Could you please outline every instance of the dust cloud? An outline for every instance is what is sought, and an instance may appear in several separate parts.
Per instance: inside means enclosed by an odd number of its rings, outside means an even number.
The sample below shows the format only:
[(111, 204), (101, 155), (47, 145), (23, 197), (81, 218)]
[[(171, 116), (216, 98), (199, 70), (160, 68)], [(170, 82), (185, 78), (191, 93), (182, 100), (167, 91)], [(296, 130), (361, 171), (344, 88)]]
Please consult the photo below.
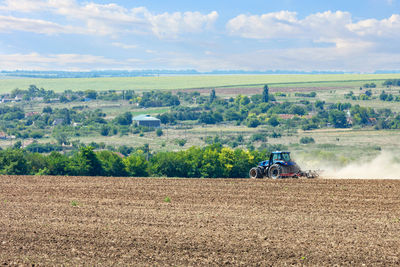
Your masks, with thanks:
[(325, 168), (322, 177), (329, 179), (400, 179), (400, 163), (394, 154), (389, 152), (383, 152), (371, 161), (367, 161), (363, 163), (356, 163), (350, 164), (342, 168)]

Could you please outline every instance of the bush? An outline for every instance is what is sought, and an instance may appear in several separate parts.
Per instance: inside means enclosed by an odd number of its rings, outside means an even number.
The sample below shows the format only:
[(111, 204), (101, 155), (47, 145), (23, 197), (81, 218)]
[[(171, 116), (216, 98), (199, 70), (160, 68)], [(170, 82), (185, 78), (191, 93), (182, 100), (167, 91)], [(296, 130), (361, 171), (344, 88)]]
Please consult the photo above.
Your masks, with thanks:
[(175, 142), (176, 144), (183, 147), (186, 143), (188, 141), (185, 139), (176, 139)]
[(115, 153), (114, 152), (106, 151), (102, 151), (98, 153), (95, 154), (101, 163), (102, 167), (102, 171), (101, 175), (106, 176), (114, 176), (120, 177), (127, 176), (128, 173), (126, 171), (121, 157)]
[(302, 144), (306, 144), (315, 143), (315, 140), (311, 137), (303, 137), (300, 139), (300, 143)]
[(255, 128), (259, 126), (260, 125), (260, 121), (256, 118), (254, 118), (250, 119), (247, 123), (247, 126), (251, 128)]
[(105, 125), (103, 125), (100, 130), (100, 134), (103, 136), (108, 136), (111, 130), (111, 128), (109, 126)]
[(260, 141), (264, 142), (266, 141), (266, 137), (265, 134), (261, 133), (255, 133), (257, 134), (253, 134), (251, 137), (251, 141), (253, 142)]
[(33, 144), (28, 145), (25, 149), (30, 152), (45, 153), (49, 153), (53, 151), (62, 151), (62, 146), (54, 144), (47, 143), (43, 144), (35, 143), (31, 143)]
[(161, 128), (158, 128), (156, 131), (156, 135), (159, 137), (163, 135), (163, 132)]
[(270, 137), (273, 138), (280, 138), (281, 136), (281, 134), (274, 131), (271, 135), (270, 133)]
[(268, 125), (269, 124), (274, 127), (278, 126), (280, 124), (276, 116), (272, 116), (268, 121)]
[(43, 137), (44, 133), (39, 131), (35, 131), (30, 133), (30, 137), (35, 139), (39, 139)]
[(115, 122), (119, 124), (120, 125), (130, 125), (132, 122), (132, 113), (130, 112), (126, 112), (120, 115), (115, 118)]

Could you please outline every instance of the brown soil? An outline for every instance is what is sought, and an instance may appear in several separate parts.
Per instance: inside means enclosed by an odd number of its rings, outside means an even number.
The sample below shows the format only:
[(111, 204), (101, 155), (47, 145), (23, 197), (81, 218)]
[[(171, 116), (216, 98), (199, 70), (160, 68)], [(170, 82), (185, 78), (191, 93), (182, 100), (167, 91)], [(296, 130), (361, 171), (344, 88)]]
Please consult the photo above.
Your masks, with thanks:
[[(400, 265), (400, 181), (378, 180), (281, 180), (171, 179), (98, 178), (76, 177), (0, 176), (0, 265), (104, 265), (177, 266), (200, 265), (300, 265)], [(171, 199), (170, 203), (163, 201), (167, 196)]]

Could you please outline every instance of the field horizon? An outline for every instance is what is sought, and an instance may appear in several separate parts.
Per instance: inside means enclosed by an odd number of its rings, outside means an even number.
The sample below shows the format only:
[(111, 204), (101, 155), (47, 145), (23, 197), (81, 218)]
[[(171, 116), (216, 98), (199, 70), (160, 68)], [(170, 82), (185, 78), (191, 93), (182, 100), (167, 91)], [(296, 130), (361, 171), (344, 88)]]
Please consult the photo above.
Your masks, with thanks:
[(81, 78), (59, 78), (55, 79), (39, 78), (28, 78), (0, 79), (0, 93), (10, 93), (14, 88), (25, 89), (33, 84), (40, 88), (57, 92), (68, 90), (78, 91), (83, 90), (95, 90), (99, 91), (110, 90), (135, 90), (139, 91), (150, 90), (167, 90), (190, 89), (214, 88), (233, 87), (248, 87), (261, 86), (265, 84), (274, 87), (309, 87), (332, 86), (360, 86), (364, 82), (382, 82), (387, 79), (400, 79), (400, 74), (392, 74), (292, 74), (278, 75), (274, 74), (250, 75), (202, 75), (147, 77)]

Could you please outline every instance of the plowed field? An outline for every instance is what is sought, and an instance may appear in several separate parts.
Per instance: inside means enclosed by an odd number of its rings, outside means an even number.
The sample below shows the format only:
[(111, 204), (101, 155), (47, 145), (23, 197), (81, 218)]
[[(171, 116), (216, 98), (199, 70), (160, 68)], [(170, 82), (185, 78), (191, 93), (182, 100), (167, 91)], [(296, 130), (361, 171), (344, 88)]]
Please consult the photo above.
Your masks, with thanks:
[(262, 180), (190, 179), (158, 179), (14, 176), (0, 176), (0, 265), (34, 264), (39, 265), (135, 265), (143, 266), (160, 265), (164, 266), (211, 265), (281, 265), (290, 264), (321, 265), (400, 265), (400, 181), (378, 180), (284, 180), (280, 181)]

